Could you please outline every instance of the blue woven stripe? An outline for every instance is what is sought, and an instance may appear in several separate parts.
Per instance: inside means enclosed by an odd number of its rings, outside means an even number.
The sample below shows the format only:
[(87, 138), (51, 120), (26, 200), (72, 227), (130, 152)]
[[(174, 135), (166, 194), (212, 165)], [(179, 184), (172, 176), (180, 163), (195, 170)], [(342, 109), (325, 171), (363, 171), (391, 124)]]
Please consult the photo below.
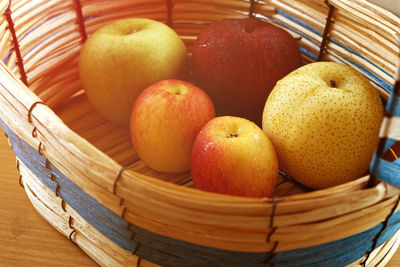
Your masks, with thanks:
[[(50, 164), (50, 169), (55, 175), (60, 186), (60, 196), (91, 225), (111, 240), (128, 251), (132, 252), (138, 242), (141, 244), (136, 254), (143, 258), (164, 266), (265, 266), (264, 261), (271, 256), (267, 253), (258, 253), (236, 252), (201, 246), (155, 234), (133, 225), (127, 230), (128, 222), (124, 220), (103, 206), (84, 192)], [(365, 232), (340, 240), (316, 246), (277, 253), (273, 259), (274, 266), (343, 266), (351, 263), (362, 257), (371, 247), (371, 241), (382, 226), (378, 225)], [(3, 127), (13, 145), (14, 152), (20, 159), (46, 186), (55, 191), (56, 183), (50, 180), (50, 171), (45, 168), (45, 159), (34, 149), (18, 137), (0, 120)], [(382, 234), (378, 241), (378, 246), (390, 238), (400, 228), (400, 211), (391, 217), (388, 226)], [(136, 233), (134, 241), (130, 240), (132, 232)]]
[(400, 117), (400, 96), (398, 95), (391, 95), (387, 104), (387, 111), (390, 115)]
[(300, 46), (300, 49), (301, 53), (306, 55), (315, 60), (317, 60), (318, 57), (319, 56), (315, 54), (308, 50), (302, 46)]
[(373, 176), (378, 178), (390, 184), (400, 187), (400, 167), (397, 163), (387, 161), (379, 157), (375, 154), (374, 153), (373, 159), (371, 165), (370, 171)]
[(397, 142), (397, 140), (391, 139), (387, 138), (389, 139), (386, 139), (386, 141), (384, 151), (386, 151), (391, 147)]
[[(317, 246), (278, 253), (274, 258), (279, 264), (279, 266), (299, 266), (303, 267), (310, 266), (344, 266), (356, 261), (370, 250), (372, 243), (371, 241), (382, 227), (382, 223), (369, 230), (356, 235), (332, 242)], [(397, 232), (400, 228), (400, 211), (391, 216), (388, 222), (388, 226), (382, 233), (378, 240), (377, 246), (381, 245)]]
[(400, 166), (400, 158), (399, 158), (393, 162), (395, 164), (399, 166)]

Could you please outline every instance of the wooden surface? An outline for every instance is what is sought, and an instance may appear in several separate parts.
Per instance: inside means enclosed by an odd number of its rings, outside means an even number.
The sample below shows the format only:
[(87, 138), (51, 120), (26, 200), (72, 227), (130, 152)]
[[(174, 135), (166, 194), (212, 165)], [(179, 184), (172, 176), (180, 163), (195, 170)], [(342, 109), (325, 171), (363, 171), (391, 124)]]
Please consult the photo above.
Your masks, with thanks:
[[(61, 235), (36, 212), (29, 201), (23, 189), (19, 184), (19, 175), (16, 168), (15, 157), (8, 145), (7, 139), (2, 129), (0, 129), (0, 220), (0, 266), (96, 266), (96, 263), (93, 261), (77, 247), (71, 243), (68, 239)], [(387, 266), (391, 267), (400, 266), (400, 251), (398, 251)]]
[(19, 184), (19, 176), (16, 166), (15, 156), (12, 152), (2, 129), (0, 129), (0, 266), (97, 266), (96, 263), (66, 238), (60, 234), (35, 211), (28, 199), (23, 188)]

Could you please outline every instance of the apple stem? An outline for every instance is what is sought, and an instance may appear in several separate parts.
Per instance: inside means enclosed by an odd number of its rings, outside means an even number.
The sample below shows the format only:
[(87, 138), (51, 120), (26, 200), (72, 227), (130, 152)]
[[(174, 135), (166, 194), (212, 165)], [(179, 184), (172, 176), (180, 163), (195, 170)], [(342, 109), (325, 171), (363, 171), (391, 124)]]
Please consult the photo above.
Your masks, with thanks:
[(330, 80), (330, 86), (332, 87), (336, 87), (336, 82), (334, 80)]
[(238, 134), (236, 133), (230, 133), (228, 137), (228, 138), (237, 137), (238, 137)]

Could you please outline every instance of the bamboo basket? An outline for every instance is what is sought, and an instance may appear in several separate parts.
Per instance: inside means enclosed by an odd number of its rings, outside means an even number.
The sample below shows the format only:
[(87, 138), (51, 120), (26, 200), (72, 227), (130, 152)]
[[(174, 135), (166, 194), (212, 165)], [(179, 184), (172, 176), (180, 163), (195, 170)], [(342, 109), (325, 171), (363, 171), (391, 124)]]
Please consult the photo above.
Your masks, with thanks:
[[(140, 265), (191, 266), (384, 266), (399, 246), (400, 215), (399, 208), (400, 167), (398, 157), (400, 150), (400, 108), (398, 63), (400, 18), (366, 1), (340, 0), (315, 0), (299, 1), (277, 0), (252, 1), (228, 0), (207, 1), (203, 0), (170, 0), (164, 1), (136, 0), (0, 0), (0, 58), (0, 122), (17, 157), (17, 166), (21, 174), (20, 181), (35, 209), (52, 225), (102, 266)], [(370, 174), (345, 184), (327, 189), (308, 192), (282, 175), (271, 198), (247, 198), (207, 193), (194, 189), (189, 174), (171, 175), (158, 173), (148, 168), (138, 157), (132, 147), (128, 129), (121, 128), (103, 119), (88, 102), (82, 90), (77, 69), (79, 51), (86, 38), (101, 26), (115, 19), (129, 17), (146, 17), (167, 23), (179, 34), (190, 52), (198, 33), (213, 21), (229, 17), (245, 18), (250, 16), (265, 20), (288, 30), (299, 42), (305, 63), (321, 60), (342, 62), (355, 68), (368, 77), (387, 105), (387, 114), (382, 125), (380, 143), (371, 165)]]

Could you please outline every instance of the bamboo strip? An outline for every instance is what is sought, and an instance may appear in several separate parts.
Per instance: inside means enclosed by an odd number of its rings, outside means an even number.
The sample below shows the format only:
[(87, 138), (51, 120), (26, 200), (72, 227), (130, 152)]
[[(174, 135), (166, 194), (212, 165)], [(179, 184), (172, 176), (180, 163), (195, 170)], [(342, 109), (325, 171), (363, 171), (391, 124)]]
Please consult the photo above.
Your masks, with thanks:
[(163, 223), (157, 222), (130, 212), (126, 212), (125, 218), (129, 221), (135, 222), (135, 225), (147, 229), (151, 229), (150, 231), (157, 234), (174, 238), (180, 240), (184, 240), (188, 242), (200, 245), (208, 244), (206, 246), (217, 248), (222, 248), (227, 250), (249, 252), (267, 252), (271, 251), (274, 245), (273, 243), (260, 242), (260, 243), (249, 242), (245, 242), (231, 239), (229, 240), (214, 239), (212, 234), (208, 236), (200, 235), (196, 234), (197, 229), (193, 229), (193, 231), (188, 231), (173, 227), (168, 227)]
[(49, 68), (55, 70), (59, 70), (58, 68), (59, 66), (62, 70), (62, 66), (67, 66), (63, 64), (69, 64), (71, 60), (74, 60), (74, 58), (78, 57), (79, 49), (80, 47), (73, 46), (70, 49), (66, 48), (64, 50), (58, 57), (48, 60), (46, 64), (43, 64), (39, 66), (34, 69), (29, 73), (29, 77), (32, 77), (32, 81), (34, 81), (39, 78), (43, 75), (51, 75), (51, 70), (49, 73)]
[[(10, 33), (8, 29), (8, 24), (6, 20), (4, 14), (0, 19), (0, 35), (1, 39), (0, 40), (1, 47), (5, 46), (5, 44), (10, 43), (11, 38)], [(9, 52), (7, 48), (6, 51), (4, 51), (2, 48), (1, 52)], [(2, 55), (2, 58), (6, 57), (4, 56), (6, 55)]]
[[(394, 255), (398, 249), (400, 244), (399, 236), (399, 232), (398, 232), (388, 241), (390, 242), (385, 243), (383, 251), (379, 251), (380, 257), (373, 258), (373, 261), (371, 258), (371, 266), (381, 266), (383, 267), (387, 265), (390, 260)], [(387, 250), (386, 247), (391, 247)]]
[(117, 6), (115, 3), (107, 1), (97, 1), (93, 3), (89, 3), (86, 1), (82, 1), (83, 10), (84, 16), (103, 16), (107, 14), (117, 13), (123, 10), (129, 9), (133, 12), (141, 12), (145, 13), (150, 9), (164, 9), (164, 13), (167, 7), (167, 3), (162, 0), (155, 0), (151, 1), (141, 0), (134, 1), (124, 0), (119, 0)]
[[(340, 23), (342, 27), (348, 28), (351, 32), (356, 32), (364, 39), (371, 41), (371, 43), (376, 44), (377, 44), (377, 46), (381, 47), (394, 54), (397, 49), (397, 47), (395, 44), (395, 35), (396, 34), (391, 31), (389, 32), (385, 32), (387, 35), (393, 37), (391, 40), (386, 38), (382, 35), (380, 35), (376, 34), (374, 30), (379, 30), (377, 29), (366, 31), (365, 32), (364, 25), (359, 21), (352, 21), (351, 19), (352, 17), (346, 13), (345, 13), (341, 15), (341, 18), (347, 18), (347, 20), (343, 19), (338, 23)], [(342, 9), (338, 9), (338, 13), (340, 14), (341, 10)]]
[[(65, 205), (66, 213), (62, 208), (61, 203), (61, 199), (57, 196), (45, 186), (41, 184), (25, 165), (21, 164), (20, 169), (23, 179), (25, 190), (30, 200), (39, 213), (55, 228), (67, 238), (72, 230), (69, 227), (69, 215), (74, 219), (72, 225), (76, 231), (73, 237), (75, 242), (89, 255), (98, 263), (103, 266), (125, 266), (137, 263), (138, 257), (123, 249), (96, 230), (89, 224), (74, 210), (67, 204)], [(141, 266), (157, 266), (142, 259)]]
[(320, 6), (324, 8), (318, 12), (315, 10), (309, 8), (303, 3), (298, 1), (294, 1), (270, 0), (270, 3), (275, 7), (302, 21), (316, 30), (322, 33), (324, 28), (327, 11), (327, 6)]
[[(393, 74), (396, 68), (395, 62), (390, 62), (386, 59), (392, 58), (387, 53), (383, 54), (377, 54), (380, 50), (375, 50), (375, 54), (370, 52), (374, 50), (373, 45), (369, 46), (365, 46), (363, 42), (355, 43), (352, 38), (348, 38), (341, 33), (346, 31), (342, 28), (335, 30), (335, 27), (339, 26), (335, 24), (330, 34), (331, 38), (335, 40), (348, 47), (352, 47), (353, 51), (357, 52), (361, 56), (368, 56), (373, 60), (374, 64), (376, 64), (382, 69)], [(308, 45), (305, 45), (307, 41), (302, 39), (299, 43), (304, 46), (309, 50), (311, 50), (314, 54), (318, 54), (319, 50), (319, 45), (323, 39), (320, 36), (308, 30), (284, 17), (280, 15), (275, 15), (274, 18), (279, 21), (289, 26), (295, 30), (302, 33), (306, 36), (312, 40), (315, 45), (312, 47)], [(387, 77), (387, 75), (373, 66), (368, 62), (361, 58), (345, 50), (341, 47), (333, 43), (328, 44), (329, 51), (340, 51), (345, 54), (346, 54), (348, 58), (351, 58), (368, 70), (382, 75), (385, 79), (389, 83), (393, 81), (392, 77)]]
[[(136, 202), (130, 202), (129, 198), (125, 201), (125, 205), (128, 209), (137, 213), (144, 212), (145, 216), (149, 217), (153, 216), (155, 220), (171, 220), (180, 221), (176, 225), (190, 229), (193, 223), (198, 224), (198, 228), (210, 226), (220, 227), (222, 228), (226, 227), (232, 229), (245, 232), (246, 231), (263, 232), (267, 231), (267, 226), (270, 221), (269, 214), (243, 215), (245, 214), (228, 214), (216, 213), (212, 210), (206, 211), (187, 209), (165, 202), (152, 198), (152, 203), (143, 203), (146, 198), (146, 194), (141, 195), (137, 194), (132, 199), (139, 199), (144, 201)], [(380, 201), (384, 194), (383, 185), (379, 187), (382, 192), (374, 198), (368, 196), (373, 192), (366, 191), (356, 192), (354, 197), (343, 200), (338, 204), (336, 200), (320, 209), (313, 209), (312, 211), (298, 212), (294, 212), (289, 215), (275, 215), (274, 220), (274, 226), (279, 227), (317, 222), (338, 216), (343, 216), (348, 213), (355, 212), (364, 208), (374, 205)], [(151, 210), (153, 205), (161, 207), (155, 211)], [(344, 219), (341, 223), (345, 223)]]
[[(6, 109), (11, 107), (4, 104), (0, 106), (0, 113), (5, 122), (11, 129), (25, 140), (33, 147), (39, 147), (39, 142), (42, 142), (43, 153), (53, 164), (76, 184), (82, 188), (112, 210), (119, 210), (119, 198), (112, 195), (113, 187), (113, 182), (120, 168), (119, 165), (87, 143), (87, 141), (77, 137), (74, 133), (65, 126), (63, 126), (62, 121), (48, 108), (42, 105), (36, 106), (32, 113), (32, 118), (39, 134), (35, 139), (31, 134), (33, 127), (28, 121), (27, 114), (30, 106), (39, 99), (32, 94), (29, 90), (19, 90), (11, 89), (18, 85), (23, 88), (20, 83), (7, 77), (12, 78), (8, 75), (3, 75), (0, 84), (0, 96), (10, 100), (15, 97), (20, 100), (9, 105), (14, 107), (12, 110), (14, 115), (17, 120), (9, 120), (7, 114), (12, 114)], [(68, 163), (79, 154), (86, 155), (84, 161), (80, 160), (70, 163)], [(97, 163), (100, 158), (101, 168)], [(41, 121), (36, 120), (37, 117), (41, 117)], [(101, 188), (108, 188), (108, 190), (101, 190)], [(1, 68), (0, 72), (7, 69)]]
[[(400, 140), (400, 117), (390, 117), (392, 118), (385, 117), (381, 128), (380, 137), (385, 137), (396, 140)], [(384, 132), (382, 131), (387, 130)]]
[(0, 3), (0, 13), (3, 14), (3, 13), (7, 8), (9, 3), (5, 2), (7, 1), (3, 1), (1, 2)]
[[(172, 1), (174, 5), (174, 6), (179, 7), (179, 5), (185, 6), (186, 5), (199, 6), (197, 7), (202, 8), (204, 6), (211, 6), (215, 8), (224, 9), (239, 10), (244, 12), (248, 12), (249, 10), (249, 2), (245, 1), (237, 0), (233, 1), (229, 0), (215, 1), (211, 2), (206, 0), (198, 0), (190, 1), (188, 4), (188, 1), (182, 0), (174, 0)], [(261, 9), (262, 10), (267, 10), (270, 12), (274, 12), (274, 7), (264, 2), (263, 3), (260, 1), (256, 1), (260, 3), (256, 3), (255, 8), (255, 12), (257, 13), (261, 13), (257, 10)]]
[[(288, 240), (288, 238), (294, 238), (290, 240), (294, 242), (297, 239), (312, 238), (313, 236), (317, 237), (320, 233), (318, 234), (314, 233), (319, 231), (324, 233), (334, 230), (334, 236), (338, 235), (337, 234), (337, 227), (343, 227), (345, 228), (354, 223), (354, 220), (362, 218), (366, 218), (366, 221), (358, 224), (353, 224), (357, 226), (366, 223), (371, 223), (371, 220), (367, 220), (368, 215), (372, 216), (376, 216), (376, 212), (381, 212), (383, 208), (388, 214), (395, 201), (394, 199), (396, 196), (393, 197), (373, 206), (368, 209), (359, 210), (339, 217), (339, 216), (330, 220), (322, 221), (316, 221), (312, 223), (301, 224), (294, 226), (283, 227), (279, 227), (274, 234), (274, 239), (277, 240)], [(378, 224), (380, 222), (378, 218)], [(365, 228), (365, 225), (361, 226)]]
[[(43, 94), (43, 98), (42, 99), (45, 104), (50, 108), (52, 108), (62, 103), (67, 99), (76, 93), (81, 90), (81, 85), (79, 80), (74, 79), (74, 80), (70, 82), (67, 84), (61, 83), (63, 84), (58, 84), (52, 87), (51, 86), (51, 91), (46, 91), (49, 93), (47, 94)], [(58, 94), (54, 96), (52, 93), (56, 93)], [(68, 79), (64, 81), (68, 82)]]
[[(19, 70), (17, 68), (16, 64), (17, 60), (16, 55), (14, 51), (11, 51), (13, 52), (9, 54), (8, 59), (6, 63), (9, 68), (11, 72), (16, 73), (18, 72), (19, 74)], [(13, 45), (12, 44), (12, 49), (14, 49)]]
[(377, 19), (377, 12), (375, 11), (373, 12), (363, 7), (358, 3), (353, 2), (349, 1), (338, 0), (334, 0), (330, 3), (344, 10), (348, 11), (348, 13), (354, 15), (348, 19), (352, 20), (356, 19), (358, 23), (363, 26), (362, 31), (366, 31), (370, 30), (371, 34), (373, 31), (375, 35), (379, 35), (387, 39), (391, 42), (396, 42), (397, 38), (398, 38), (397, 34), (399, 30), (397, 26), (385, 20)]
[(29, 3), (22, 6), (18, 9), (13, 9), (13, 17), (14, 21), (20, 21), (15, 27), (19, 39), (29, 32), (33, 28), (49, 19), (53, 16), (58, 13), (62, 13), (62, 11), (71, 9), (71, 4), (66, 1), (55, 0), (58, 2), (50, 1), (30, 1)]
[[(379, 264), (391, 258), (390, 253), (392, 253), (392, 251), (396, 251), (397, 247), (397, 243), (399, 242), (400, 232), (397, 232), (396, 234), (385, 243), (371, 252), (370, 256), (367, 261), (365, 266), (370, 267), (382, 267), (386, 265)], [(365, 258), (365, 256), (358, 260), (346, 266), (347, 267), (356, 267), (361, 266)]]
[[(346, 39), (351, 40), (358, 40), (357, 45), (349, 47), (356, 51), (361, 47), (365, 50), (365, 49), (369, 49), (368, 53), (363, 55), (369, 58), (369, 55), (378, 53), (381, 58), (396, 58), (395, 51), (398, 51), (397, 45), (396, 41), (392, 39), (392, 41), (383, 43), (381, 44), (386, 46), (389, 45), (394, 49), (391, 53), (392, 56), (387, 56), (387, 52), (386, 52), (375, 43), (369, 40), (361, 39), (354, 33), (350, 30), (345, 31), (346, 27), (343, 26), (347, 24), (341, 20), (335, 23), (331, 32), (331, 36), (334, 37), (336, 33), (339, 34), (345, 33), (351, 36)], [(308, 13), (308, 16), (305, 16), (302, 8), (298, 8), (303, 5), (297, 3), (287, 6), (281, 3), (281, 1), (270, 1), (275, 5), (286, 12), (304, 21), (308, 24), (312, 26), (317, 29), (322, 29), (324, 26), (324, 20), (316, 21), (317, 20), (312, 21), (312, 19), (315, 19), (319, 13)], [(374, 61), (378, 56), (373, 56), (370, 60)], [(369, 43), (369, 47), (373, 46), (372, 50), (365, 45)], [(391, 64), (394, 66), (394, 60)], [(338, 27), (338, 31), (334, 29)], [(326, 12), (322, 14), (327, 14)], [(318, 31), (322, 32), (321, 30)]]
[(55, 32), (54, 34), (50, 34), (44, 41), (40, 41), (43, 36), (32, 36), (31, 40), (31, 35), (27, 36), (24, 41), (29, 47), (29, 52), (25, 56), (26, 67), (28, 71), (29, 71), (45, 63), (44, 59), (50, 58), (54, 57), (53, 53), (60, 51), (64, 47), (68, 44), (73, 43), (77, 43), (76, 40), (79, 40), (80, 35), (77, 33), (75, 25), (67, 26), (61, 26), (71, 21), (73, 21), (74, 17), (72, 13), (68, 20), (64, 19), (54, 19), (50, 22), (42, 25), (41, 27), (43, 31), (51, 33)]
[(400, 18), (395, 15), (389, 11), (368, 1), (358, 1), (357, 4), (358, 4), (357, 8), (365, 9), (366, 10), (370, 13), (372, 17), (377, 16), (379, 16), (377, 20), (386, 25), (395, 29), (398, 29), (400, 25)]
[(63, 81), (73, 79), (79, 81), (79, 75), (74, 67), (76, 67), (76, 65), (70, 63), (74, 62), (71, 60), (68, 65), (68, 63), (67, 63), (65, 68), (60, 67), (60, 71), (59, 69), (53, 71), (59, 73), (58, 75), (49, 75), (44, 77), (40, 77), (38, 82), (32, 83), (30, 85), (30, 89), (37, 95), (41, 98), (42, 98), (42, 93), (49, 91), (52, 85), (60, 83), (63, 83)]
[[(271, 214), (273, 206), (272, 201), (268, 199), (240, 198), (231, 196), (226, 196), (222, 197), (218, 194), (214, 194), (196, 190), (189, 189), (175, 190), (177, 186), (163, 183), (157, 180), (138, 174), (133, 175), (127, 172), (122, 174), (117, 186), (117, 194), (126, 199), (134, 199), (133, 194), (126, 188), (141, 188), (141, 190), (145, 190), (145, 194), (154, 197), (154, 190), (157, 190), (157, 195), (160, 201), (167, 201), (177, 206), (184, 206), (190, 209), (209, 211), (211, 209), (218, 214), (219, 213), (231, 214), (237, 212), (244, 215)], [(312, 202), (316, 202), (317, 199), (342, 192), (352, 192), (355, 190), (359, 190), (359, 186), (365, 186), (369, 177), (364, 178), (344, 185), (324, 190), (292, 196), (280, 198), (277, 207), (277, 213), (284, 204), (287, 201), (291, 201), (295, 199), (307, 199)], [(291, 202), (286, 206), (291, 210)], [(147, 186), (140, 185), (143, 181)], [(180, 200), (185, 198), (185, 203)], [(299, 209), (301, 205), (292, 208), (298, 207)]]
[[(193, 222), (189, 222), (175, 215), (183, 212), (177, 212), (176, 208), (157, 202), (157, 206), (166, 213), (171, 213), (176, 216), (167, 216), (159, 212), (155, 216), (154, 212), (144, 210), (146, 204), (140, 196), (136, 196), (135, 200), (141, 200), (137, 203), (131, 203), (125, 200), (124, 204), (127, 208), (127, 212), (134, 211), (136, 216), (145, 217), (154, 222), (158, 221), (159, 224), (167, 222), (168, 227), (173, 227), (182, 231), (194, 232), (199, 235), (212, 239), (225, 240), (228, 242), (257, 242), (261, 243), (266, 240), (266, 237), (269, 231), (268, 226), (269, 221), (268, 217), (263, 218), (256, 216), (251, 218), (235, 216), (233, 217), (228, 216), (216, 217), (213, 213), (207, 218), (203, 218), (201, 214), (196, 211), (192, 211)], [(393, 198), (390, 203), (385, 205), (385, 209), (378, 205), (376, 208), (366, 209), (361, 209), (360, 212), (356, 212), (350, 216), (339, 217), (337, 220), (321, 222), (317, 217), (312, 220), (317, 223), (302, 228), (299, 224), (286, 230), (285, 224), (280, 225), (278, 221), (280, 216), (275, 216), (274, 225), (278, 229), (271, 240), (279, 240), (283, 249), (289, 246), (292, 248), (304, 247), (300, 240), (311, 239), (306, 242), (320, 242), (312, 239), (317, 239), (323, 233), (330, 233), (326, 236), (332, 241), (338, 239), (344, 234), (337, 231), (337, 227), (348, 229), (351, 224), (354, 231), (354, 219), (358, 218), (357, 225), (360, 225), (356, 231), (366, 230), (380, 222), (380, 216), (375, 220), (368, 216), (364, 216), (364, 220), (359, 220), (360, 214), (372, 213), (375, 211), (382, 211), (388, 213), (393, 203)], [(340, 210), (347, 206), (345, 202), (341, 208), (333, 204), (336, 209)], [(153, 226), (145, 225), (141, 226), (147, 229)], [(215, 227), (209, 228), (208, 225), (216, 224)], [(256, 232), (251, 234), (252, 230)], [(208, 224), (203, 226), (202, 223)], [(169, 231), (166, 228), (165, 232)], [(282, 235), (281, 233), (288, 233)]]
[[(42, 87), (38, 87), (30, 86), (33, 92), (34, 92), (46, 103), (49, 99), (53, 99), (63, 101), (67, 100), (77, 93), (82, 90), (78, 75), (75, 71), (68, 71), (68, 69), (60, 75), (54, 76), (53, 75), (53, 79), (47, 79), (48, 83), (48, 88)], [(63, 89), (58, 89), (57, 86), (65, 86), (65, 91), (70, 91), (66, 89), (73, 87), (74, 89), (73, 91), (66, 95), (62, 92), (58, 92)], [(46, 81), (41, 81), (42, 84)], [(45, 91), (40, 92), (41, 89)], [(58, 94), (63, 94), (61, 96)], [(68, 84), (71, 83), (71, 85)]]
[(368, 259), (367, 264), (367, 265), (372, 266), (377, 266), (382, 267), (386, 266), (386, 265), (392, 256), (396, 251), (398, 247), (400, 242), (399, 237), (400, 235), (398, 231), (393, 237), (392, 237), (385, 243), (371, 253), (370, 259)]
[[(316, 13), (310, 13), (308, 14), (309, 16), (304, 16), (302, 13), (303, 9), (298, 7), (302, 7), (301, 3), (291, 4), (291, 8), (290, 9), (286, 6), (280, 3), (280, 1), (271, 1), (273, 2), (280, 8), (286, 12), (298, 18), (300, 18), (307, 23), (313, 25), (321, 32), (321, 26), (323, 29), (324, 23), (323, 19), (322, 21), (312, 23), (310, 20), (310, 16), (313, 18), (318, 14)], [(337, 22), (333, 25), (341, 24), (340, 25), (345, 25), (348, 23), (340, 21), (335, 21)], [(393, 47), (396, 47), (396, 40), (392, 39), (391, 43), (393, 44)], [(351, 36), (350, 40), (355, 38), (357, 36), (353, 34), (353, 36)], [(327, 14), (327, 11), (322, 11), (321, 9), (322, 14)], [(343, 28), (343, 26), (341, 26), (341, 29), (337, 31), (340, 32)], [(306, 7), (305, 11), (306, 13), (308, 9)], [(324, 7), (324, 10), (326, 10), (326, 7)], [(363, 46), (366, 43), (362, 43)], [(372, 46), (375, 43), (371, 43)], [(336, 10), (335, 12), (340, 12)], [(398, 28), (396, 28), (397, 30), (398, 32)]]

